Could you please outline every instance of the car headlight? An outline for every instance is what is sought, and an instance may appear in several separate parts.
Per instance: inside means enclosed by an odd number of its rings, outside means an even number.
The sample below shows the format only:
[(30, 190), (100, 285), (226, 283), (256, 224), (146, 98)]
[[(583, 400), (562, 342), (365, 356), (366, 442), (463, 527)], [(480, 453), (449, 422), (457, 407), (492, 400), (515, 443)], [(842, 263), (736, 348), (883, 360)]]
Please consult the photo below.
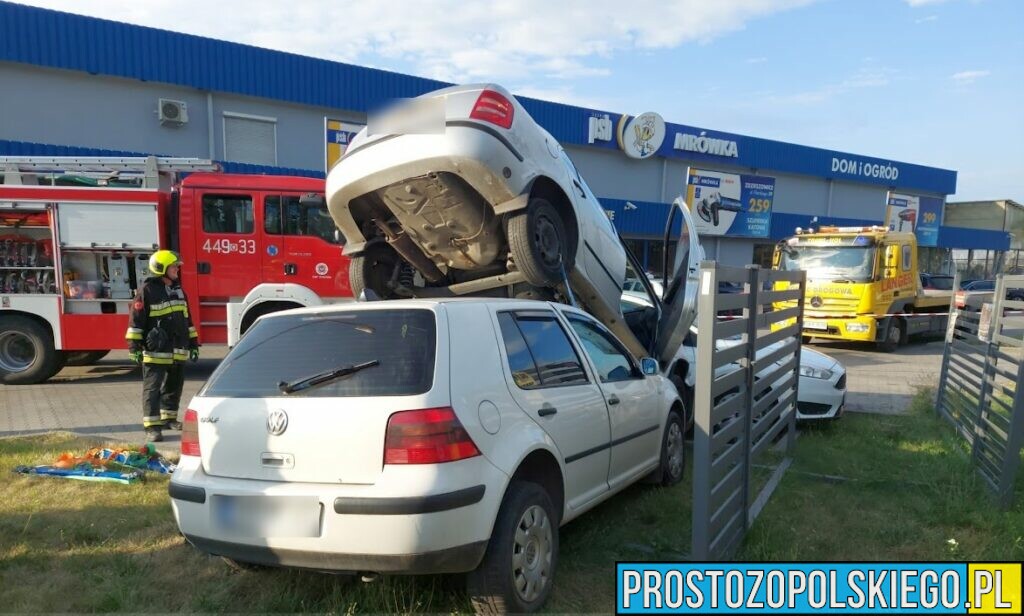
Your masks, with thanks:
[(867, 323), (849, 323), (845, 325), (847, 332), (865, 332), (869, 331), (870, 327)]
[(812, 378), (827, 380), (832, 378), (833, 374), (831, 370), (817, 368), (810, 366), (800, 366), (800, 375)]

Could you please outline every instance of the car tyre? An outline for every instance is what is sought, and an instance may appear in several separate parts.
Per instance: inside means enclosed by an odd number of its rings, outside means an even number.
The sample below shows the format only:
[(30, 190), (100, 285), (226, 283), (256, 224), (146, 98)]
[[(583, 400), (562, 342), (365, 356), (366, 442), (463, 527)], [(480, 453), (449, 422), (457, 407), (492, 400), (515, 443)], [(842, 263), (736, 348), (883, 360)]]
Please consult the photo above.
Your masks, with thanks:
[(685, 450), (685, 436), (686, 432), (685, 421), (678, 410), (673, 409), (668, 416), (665, 430), (661, 447), (660, 464), (659, 469), (655, 472), (659, 475), (657, 483), (664, 487), (676, 485), (682, 480), (685, 470), (686, 455)]
[(568, 254), (569, 249), (567, 235), (563, 221), (553, 206), (544, 199), (537, 198), (531, 200), (527, 208), (508, 217), (506, 221), (506, 235), (513, 260), (528, 282), (534, 286), (543, 287), (555, 286), (562, 281), (562, 264), (567, 276), (573, 265), (572, 256)]
[(891, 353), (897, 350), (903, 339), (904, 324), (901, 320), (896, 320), (890, 324), (887, 330), (885, 339), (876, 343), (878, 350), (887, 353)]
[(35, 384), (44, 382), (61, 370), (64, 365), (64, 354), (56, 350), (52, 335), (48, 329), (33, 319), (17, 315), (0, 318), (0, 383), (9, 385), (20, 384)]
[(401, 262), (401, 257), (389, 246), (382, 242), (367, 245), (363, 253), (351, 259), (349, 271), (349, 280), (353, 297), (358, 298), (364, 289), (369, 289), (381, 299), (390, 299), (397, 297), (389, 284), (395, 268)]
[(467, 575), (467, 587), (476, 614), (526, 613), (535, 611), (544, 604), (553, 586), (558, 557), (558, 517), (547, 492), (538, 484), (524, 481), (513, 481), (504, 496), (485, 555), (480, 565)]

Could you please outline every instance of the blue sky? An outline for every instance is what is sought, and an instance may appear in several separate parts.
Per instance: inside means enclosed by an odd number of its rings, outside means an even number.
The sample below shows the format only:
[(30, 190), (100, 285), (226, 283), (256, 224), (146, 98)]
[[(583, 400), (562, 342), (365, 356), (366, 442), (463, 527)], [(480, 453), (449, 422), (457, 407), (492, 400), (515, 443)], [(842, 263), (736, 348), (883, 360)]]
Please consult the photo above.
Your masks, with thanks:
[(1024, 0), (634, 0), (628, 3), (606, 0), (520, 0), (490, 3), (461, 0), (421, 0), (414, 3), (368, 0), (309, 0), (287, 3), (276, 0), (37, 0), (30, 4), (463, 83), (495, 80), (519, 94), (631, 114), (655, 110), (671, 122), (958, 170), (958, 193), (950, 200), (1011, 199), (1024, 204)]

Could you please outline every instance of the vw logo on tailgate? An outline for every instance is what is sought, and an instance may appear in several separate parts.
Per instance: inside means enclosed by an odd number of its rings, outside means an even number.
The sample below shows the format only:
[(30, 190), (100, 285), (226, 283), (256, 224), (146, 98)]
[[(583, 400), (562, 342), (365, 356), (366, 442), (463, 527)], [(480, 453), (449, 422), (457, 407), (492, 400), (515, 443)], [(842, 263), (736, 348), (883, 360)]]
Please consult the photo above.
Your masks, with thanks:
[(274, 411), (268, 416), (266, 425), (268, 432), (272, 435), (280, 435), (284, 433), (288, 425), (288, 417), (285, 411), (279, 409)]

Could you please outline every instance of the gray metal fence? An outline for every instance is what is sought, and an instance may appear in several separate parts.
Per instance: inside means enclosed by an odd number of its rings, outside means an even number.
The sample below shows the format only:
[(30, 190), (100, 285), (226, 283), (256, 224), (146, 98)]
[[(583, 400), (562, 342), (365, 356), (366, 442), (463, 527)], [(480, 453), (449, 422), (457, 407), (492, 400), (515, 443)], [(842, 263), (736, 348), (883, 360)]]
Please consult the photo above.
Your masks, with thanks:
[[(997, 279), (996, 290), (991, 296), (966, 294), (964, 309), (957, 309), (956, 300), (952, 303), (936, 402), (936, 412), (952, 424), (960, 435), (970, 444), (972, 463), (989, 488), (993, 491), (1002, 507), (1010, 507), (1024, 437), (1024, 394), (1019, 387), (1024, 374), (1024, 302), (1018, 299), (1024, 292), (1024, 276), (999, 275)], [(957, 275), (955, 288), (959, 288)]]
[[(730, 558), (753, 522), (770, 497), (791, 462), (789, 455), (795, 438), (805, 273), (767, 270), (752, 266), (745, 268), (724, 267), (712, 262), (703, 262), (700, 268), (697, 327), (697, 383), (695, 387), (692, 556), (696, 560), (721, 560)], [(752, 468), (775, 443), (780, 441), (786, 453), (756, 496), (752, 494)], [(785, 282), (788, 289), (774, 290), (777, 282)]]

